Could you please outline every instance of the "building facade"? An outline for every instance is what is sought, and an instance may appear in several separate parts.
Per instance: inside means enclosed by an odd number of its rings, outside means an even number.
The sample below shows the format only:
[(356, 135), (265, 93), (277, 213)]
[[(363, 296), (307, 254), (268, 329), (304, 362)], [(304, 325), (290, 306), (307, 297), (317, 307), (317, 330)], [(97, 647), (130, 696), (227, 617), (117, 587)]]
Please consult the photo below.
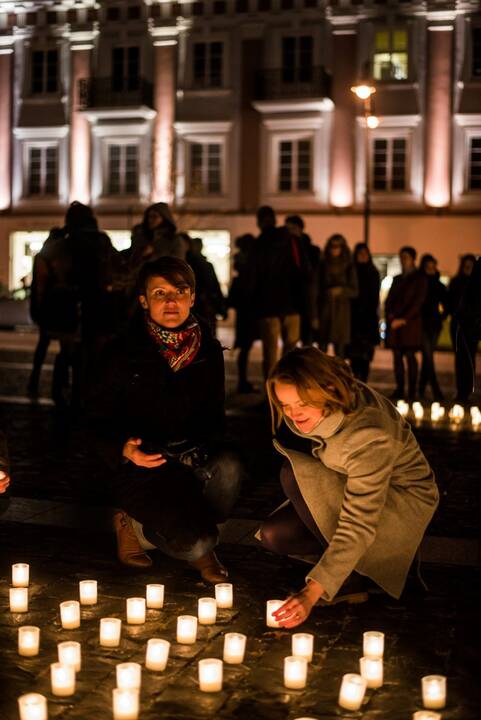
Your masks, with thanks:
[[(149, 203), (162, 200), (173, 205), (180, 229), (205, 233), (224, 260), (236, 235), (255, 231), (255, 209), (269, 203), (280, 213), (301, 213), (313, 241), (322, 246), (333, 231), (345, 234), (351, 246), (363, 237), (363, 211), (367, 184), (371, 208), (370, 241), (374, 253), (390, 257), (405, 243), (438, 256), (442, 270), (452, 275), (462, 252), (481, 253), (481, 6), (479, 0), (188, 0), (177, 2), (150, 0), (29, 0), (21, 3), (0, 0), (0, 282), (15, 288), (50, 226), (61, 225), (67, 203), (76, 200), (93, 205), (102, 227), (119, 243), (128, 243), (128, 232)], [(375, 129), (367, 129), (363, 105), (350, 90), (360, 79), (375, 87), (372, 110), (380, 122)]]

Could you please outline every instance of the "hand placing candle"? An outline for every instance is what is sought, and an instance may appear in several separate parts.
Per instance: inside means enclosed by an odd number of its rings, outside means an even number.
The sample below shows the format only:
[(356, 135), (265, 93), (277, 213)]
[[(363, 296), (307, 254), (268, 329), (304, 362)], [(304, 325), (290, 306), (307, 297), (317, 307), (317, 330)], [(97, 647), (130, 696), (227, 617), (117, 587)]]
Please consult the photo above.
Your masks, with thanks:
[(19, 712), (20, 720), (47, 720), (48, 715), (47, 710), (47, 701), (46, 697), (38, 693), (28, 693), (18, 697)]
[(36, 656), (39, 652), (40, 628), (33, 626), (23, 626), (18, 629), (18, 649), (19, 655), (27, 657)]
[(309, 580), (305, 587), (302, 590), (288, 598), (280, 607), (273, 612), (274, 619), (278, 624), (273, 627), (280, 627), (291, 628), (301, 624), (306, 620), (317, 601), (321, 598), (324, 593), (324, 588), (317, 582), (313, 580)]
[(23, 563), (17, 563), (12, 565), (12, 587), (29, 587), (29, 564)]

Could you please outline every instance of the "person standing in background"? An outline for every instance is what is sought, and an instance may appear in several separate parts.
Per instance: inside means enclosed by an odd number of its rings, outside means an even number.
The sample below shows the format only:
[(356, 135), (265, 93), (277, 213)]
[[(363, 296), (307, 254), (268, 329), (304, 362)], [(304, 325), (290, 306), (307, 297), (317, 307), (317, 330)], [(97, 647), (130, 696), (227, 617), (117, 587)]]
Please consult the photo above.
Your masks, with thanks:
[(373, 358), (375, 346), (379, 344), (379, 305), (380, 275), (373, 262), (369, 247), (364, 243), (358, 243), (355, 247), (353, 256), (358, 282), (358, 297), (351, 301), (351, 340), (348, 347), (347, 355), (350, 360), (352, 372), (356, 378), (364, 382), (368, 381), (370, 364)]
[(451, 316), (450, 331), (452, 346), (455, 353), (456, 391), (455, 402), (465, 403), (471, 391), (473, 384), (473, 370), (477, 346), (477, 340), (469, 337), (460, 329), (459, 317), (461, 302), (469, 285), (476, 261), (475, 255), (466, 254), (461, 257), (458, 272), (451, 280), (448, 289), (448, 311)]
[(233, 259), (233, 265), (236, 275), (232, 281), (228, 297), (228, 306), (234, 308), (236, 313), (235, 328), (235, 342), (234, 347), (240, 349), (237, 360), (238, 374), (238, 383), (237, 392), (242, 393), (249, 393), (256, 392), (256, 388), (248, 381), (247, 372), (249, 353), (254, 341), (258, 336), (257, 324), (251, 298), (248, 291), (247, 280), (247, 271), (250, 253), (255, 242), (255, 237), (249, 233), (236, 238), (235, 244), (237, 250)]
[(443, 319), (447, 313), (447, 289), (439, 280), (440, 275), (437, 269), (437, 261), (431, 254), (426, 254), (421, 258), (420, 271), (425, 274), (428, 284), (426, 299), (422, 307), (422, 361), (419, 384), (419, 395), (422, 400), (425, 395), (426, 387), (430, 384), (434, 401), (442, 401), (444, 398), (437, 379), (434, 362), (434, 354), (442, 328)]
[(319, 327), (318, 310), (319, 276), (321, 262), (321, 252), (320, 248), (313, 244), (309, 235), (304, 232), (304, 220), (298, 215), (291, 215), (286, 218), (285, 223), (287, 229), (290, 234), (298, 239), (308, 262), (307, 291), (304, 296), (305, 306), (301, 314), (301, 341), (303, 345), (308, 345), (312, 343), (314, 331)]

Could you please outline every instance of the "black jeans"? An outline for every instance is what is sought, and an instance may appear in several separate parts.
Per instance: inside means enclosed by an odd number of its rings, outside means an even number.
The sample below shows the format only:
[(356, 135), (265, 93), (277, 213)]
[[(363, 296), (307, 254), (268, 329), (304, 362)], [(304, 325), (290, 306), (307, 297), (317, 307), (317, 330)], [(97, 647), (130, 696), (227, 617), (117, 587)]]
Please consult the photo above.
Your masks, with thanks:
[(422, 349), (422, 360), (419, 383), (419, 394), (423, 396), (427, 386), (430, 384), (434, 399), (438, 400), (442, 399), (442, 393), (436, 375), (434, 361), (434, 353), (436, 349), (440, 332), (437, 328), (423, 328)]
[(406, 357), (408, 374), (408, 400), (414, 399), (416, 395), (418, 372), (418, 365), (415, 350), (397, 348), (393, 350), (394, 369), (396, 384), (396, 392), (400, 397), (404, 397), (405, 376), (404, 361)]
[(241, 463), (233, 451), (224, 450), (208, 459), (203, 465), (195, 470), (176, 461), (168, 461), (158, 468), (152, 469), (141, 468), (130, 463), (123, 467), (118, 476), (115, 491), (117, 504), (143, 526), (143, 533), (148, 541), (172, 557), (190, 561), (197, 560), (215, 547), (218, 541), (217, 523), (227, 519), (239, 495), (242, 475)]
[(456, 400), (462, 403), (466, 403), (473, 390), (476, 362), (476, 355), (478, 343), (478, 339), (467, 336), (459, 326), (456, 320), (451, 321), (450, 331), (452, 343), (455, 354), (455, 366), (457, 391)]

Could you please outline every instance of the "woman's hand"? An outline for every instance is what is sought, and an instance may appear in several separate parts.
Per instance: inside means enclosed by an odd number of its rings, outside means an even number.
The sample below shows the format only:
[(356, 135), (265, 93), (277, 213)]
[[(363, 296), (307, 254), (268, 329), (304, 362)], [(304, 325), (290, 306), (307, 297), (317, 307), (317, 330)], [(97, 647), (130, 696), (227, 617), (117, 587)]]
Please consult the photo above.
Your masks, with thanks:
[(309, 580), (307, 584), (301, 591), (290, 597), (287, 600), (278, 610), (273, 613), (273, 617), (280, 623), (282, 627), (291, 628), (295, 627), (303, 623), (308, 617), (314, 605), (324, 592), (323, 587), (315, 581)]
[(158, 467), (165, 463), (166, 461), (161, 454), (148, 454), (138, 449), (142, 442), (141, 438), (129, 438), (123, 448), (123, 456), (138, 466), (148, 468), (153, 468)]
[(4, 493), (8, 488), (10, 484), (10, 479), (9, 475), (5, 472), (0, 470), (0, 494)]

